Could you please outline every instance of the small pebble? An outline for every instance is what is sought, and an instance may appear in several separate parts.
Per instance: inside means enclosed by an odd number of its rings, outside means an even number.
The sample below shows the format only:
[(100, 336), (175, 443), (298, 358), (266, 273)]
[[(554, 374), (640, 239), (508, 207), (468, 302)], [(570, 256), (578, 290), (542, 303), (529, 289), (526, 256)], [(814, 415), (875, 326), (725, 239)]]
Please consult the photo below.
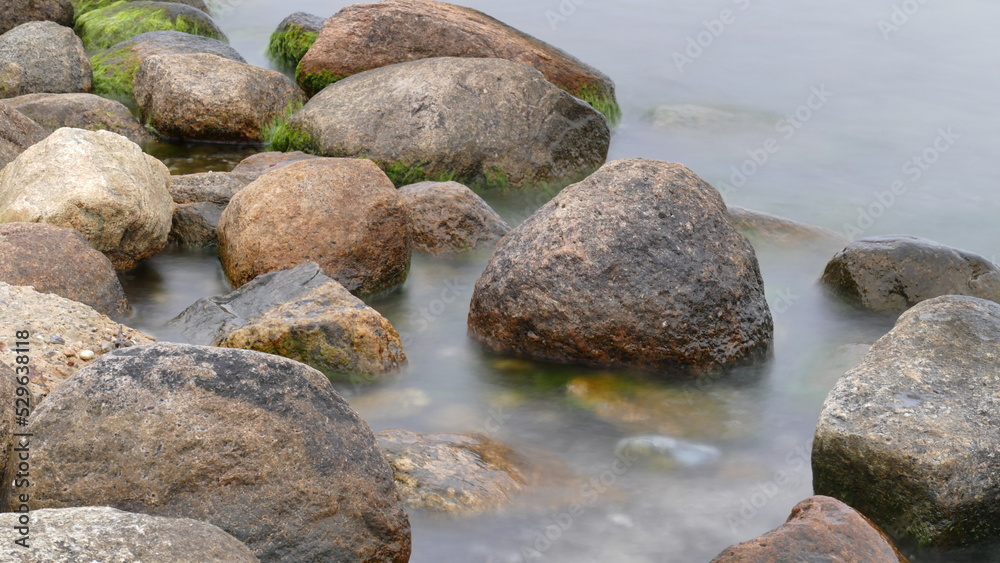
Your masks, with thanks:
[(72, 349), (73, 348), (63, 349), (63, 354), (68, 357), (72, 357), (72, 356), (76, 355), (76, 350)]
[(95, 357), (95, 353), (91, 350), (82, 350), (78, 355), (80, 359), (85, 360), (90, 360), (94, 358)]

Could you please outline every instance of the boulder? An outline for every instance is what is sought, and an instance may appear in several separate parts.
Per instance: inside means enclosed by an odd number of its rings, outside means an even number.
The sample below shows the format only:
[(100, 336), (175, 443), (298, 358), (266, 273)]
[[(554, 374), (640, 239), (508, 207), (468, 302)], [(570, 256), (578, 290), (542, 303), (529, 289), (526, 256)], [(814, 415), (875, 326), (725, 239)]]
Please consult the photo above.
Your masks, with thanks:
[(102, 314), (121, 319), (129, 313), (129, 307), (122, 287), (113, 266), (106, 256), (91, 247), (83, 236), (74, 229), (39, 223), (16, 223), (0, 223), (0, 280), (12, 285), (31, 286), (38, 292), (55, 294), (90, 306)]
[[(21, 327), (31, 331), (29, 388), (36, 402), (40, 401), (89, 361), (81, 358), (80, 353), (89, 350), (98, 356), (118, 347), (126, 347), (153, 342), (152, 337), (118, 323), (86, 305), (52, 294), (39, 293), (30, 287), (11, 285), (0, 281), (0, 325), (21, 331)], [(13, 370), (16, 366), (14, 356), (7, 350), (0, 350), (0, 362)], [(30, 326), (24, 325), (29, 318)]]
[(715, 558), (711, 563), (752, 563), (786, 561), (815, 561), (819, 562), (854, 561), (869, 563), (906, 563), (906, 559), (880, 529), (860, 513), (849, 506), (833, 498), (822, 496), (814, 496), (799, 503), (792, 510), (787, 521), (779, 527), (756, 538), (728, 548)]
[[(505, 187), (525, 187), (571, 181), (591, 172), (605, 162), (610, 139), (607, 123), (599, 112), (551, 84), (536, 70), (527, 65), (501, 59), (433, 58), (383, 67), (352, 76), (326, 88), (288, 119), (288, 127), (302, 146), (288, 145), (328, 156), (368, 157), (380, 164), (398, 186), (426, 180), (454, 180), (473, 185)], [(512, 150), (513, 139), (517, 139), (517, 150)]]
[(50, 133), (60, 128), (67, 127), (93, 131), (106, 130), (119, 134), (140, 145), (154, 141), (155, 137), (151, 134), (137, 121), (128, 108), (119, 102), (88, 93), (74, 93), (54, 94), (41, 93), (25, 95), (6, 100), (7, 104), (32, 119)]
[(408, 273), (411, 249), (408, 217), (391, 182), (372, 162), (364, 159), (337, 159), (323, 158), (294, 162), (263, 175), (234, 196), (222, 215), (218, 229), (220, 259), (227, 276), (234, 286), (238, 287), (264, 273), (288, 268), (304, 262), (316, 261), (327, 275), (356, 295), (367, 295), (389, 290), (403, 283)]
[(32, 509), (100, 504), (157, 516), (191, 518), (214, 524), (247, 545), (263, 561), (407, 561), (410, 553), (410, 527), (389, 468), (370, 430), (319, 371), (285, 358), (250, 351), (163, 343), (118, 350), (97, 360), (61, 386), (33, 414), (26, 431), (31, 433)]
[[(24, 376), (23, 370), (26, 366), (20, 366), (22, 371), (18, 372), (4, 363), (0, 363), (0, 401), (9, 406), (0, 412), (0, 466), (6, 467), (13, 442), (13, 434), (20, 431), (15, 424), (15, 416), (18, 410), (27, 408), (29, 413), (33, 405), (30, 398), (30, 388), (26, 397), (22, 391), (21, 399), (25, 397), (29, 403), (16, 404), (18, 383), (16, 378)], [(7, 325), (9, 333), (0, 342), (0, 353), (14, 358), (18, 355), (10, 350), (17, 347), (16, 331), (27, 327), (22, 325)]]
[(0, 101), (0, 170), (30, 146), (43, 140), (48, 134), (45, 129), (23, 114), (13, 109), (4, 101)]
[(190, 247), (217, 245), (217, 226), (222, 213), (233, 195), (250, 183), (254, 177), (242, 174), (219, 172), (206, 172), (192, 174), (171, 176), (170, 192), (175, 204), (169, 243)]
[(1000, 269), (986, 258), (921, 238), (895, 235), (864, 238), (852, 243), (835, 255), (825, 268), (821, 281), (832, 293), (854, 306), (879, 313), (898, 314), (924, 300), (945, 295), (966, 295), (1000, 302)]
[(191, 343), (261, 351), (297, 360), (318, 369), (332, 379), (349, 379), (351, 375), (378, 376), (397, 371), (406, 360), (398, 334), (388, 320), (323, 273), (315, 262), (307, 262), (290, 269), (261, 275), (230, 294), (204, 298), (189, 307), (172, 322)]
[(141, 34), (121, 42), (106, 50), (92, 56), (91, 61), (93, 68), (93, 89), (96, 94), (126, 98), (131, 98), (133, 94), (133, 78), (142, 61), (149, 56), (167, 54), (192, 54), (201, 53), (212, 54), (238, 62), (247, 62), (233, 48), (219, 40), (177, 31), (154, 31)]
[(402, 187), (399, 191), (401, 202), (410, 217), (414, 248), (433, 254), (463, 251), (485, 244), (493, 243), (511, 230), (508, 224), (480, 197), (467, 187), (456, 182), (425, 182)]
[(289, 152), (283, 152), (271, 151), (254, 154), (241, 161), (232, 169), (232, 173), (251, 177), (254, 179), (266, 173), (296, 161), (318, 158), (317, 156), (299, 151)]
[(4, 10), (0, 12), (0, 35), (22, 24), (34, 21), (51, 21), (63, 26), (73, 27), (74, 8), (69, 0), (5, 0)]
[(728, 206), (729, 217), (738, 231), (752, 241), (782, 246), (841, 247), (849, 242), (845, 237), (831, 230), (799, 222), (767, 213), (747, 209), (742, 207)]
[(88, 506), (70, 508), (31, 510), (28, 519), (30, 538), (28, 549), (13, 543), (16, 532), (10, 531), (20, 524), (16, 513), (0, 514), (0, 527), (12, 537), (0, 545), (0, 560), (27, 563), (76, 563), (82, 561), (168, 563), (189, 559), (195, 553), (200, 561), (222, 561), (234, 563), (254, 563), (259, 561), (249, 548), (216, 526), (188, 518), (169, 518), (122, 511), (107, 507)]
[(228, 38), (207, 13), (182, 3), (165, 1), (131, 1), (116, 3), (81, 14), (76, 19), (76, 28), (87, 50), (105, 49), (144, 33), (156, 31), (175, 31), (212, 38), (228, 43)]
[(256, 143), (264, 141), (264, 128), (273, 121), (284, 116), (286, 109), (302, 103), (304, 97), (293, 81), (279, 72), (263, 69), (214, 55), (202, 54), (156, 55), (145, 58), (134, 75), (134, 93), (142, 119), (163, 137), (209, 141)]
[(754, 250), (732, 225), (719, 193), (681, 164), (631, 158), (609, 163), (583, 181), (566, 188), (500, 241), (474, 289), (469, 316), (470, 335), (492, 351), (548, 361), (601, 366), (631, 366), (666, 371), (671, 374), (703, 373), (760, 359), (768, 355), (774, 328)]
[(964, 296), (945, 296), (924, 301), (905, 312), (888, 334), (876, 342), (862, 363), (842, 377), (824, 401), (813, 444), (813, 482), (816, 493), (838, 498), (865, 514), (896, 539), (944, 548), (1000, 538), (1000, 431), (1000, 303)]
[(0, 98), (8, 98), (37, 92), (60, 93), (90, 91), (92, 84), (91, 64), (86, 56), (83, 45), (72, 29), (49, 21), (35, 21), (20, 25), (0, 36)]
[(298, 83), (312, 95), (331, 82), (364, 71), (392, 64), (432, 57), (500, 58), (532, 65), (556, 86), (588, 102), (614, 122), (620, 117), (613, 81), (604, 74), (562, 51), (474, 9), (428, 0), (389, 0), (376, 3), (365, 3), (348, 6), (326, 21), (316, 41), (303, 58), (297, 72)]
[(0, 172), (0, 222), (41, 222), (74, 228), (82, 233), (93, 247), (103, 252), (119, 270), (131, 268), (140, 260), (151, 257), (165, 246), (170, 227), (173, 206), (168, 189), (169, 173), (166, 167), (154, 157), (144, 154), (137, 145), (116, 133), (63, 128), (26, 150)]
[[(87, 12), (107, 7), (122, 0), (72, 0), (75, 11), (77, 17)], [(164, 2), (178, 2), (193, 7), (206, 13), (210, 12), (205, 0), (160, 0)], [(130, 2), (136, 0), (124, 0)]]
[(293, 70), (315, 41), (324, 22), (324, 18), (303, 12), (295, 12), (281, 21), (271, 36), (265, 53), (275, 64), (284, 69)]

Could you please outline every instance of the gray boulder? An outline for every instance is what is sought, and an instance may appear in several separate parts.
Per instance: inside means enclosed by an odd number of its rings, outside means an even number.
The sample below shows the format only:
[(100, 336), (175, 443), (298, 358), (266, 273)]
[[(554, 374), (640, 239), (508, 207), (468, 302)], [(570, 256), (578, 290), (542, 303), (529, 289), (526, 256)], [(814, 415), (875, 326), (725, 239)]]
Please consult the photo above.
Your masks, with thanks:
[(424, 182), (399, 188), (400, 199), (410, 218), (414, 248), (432, 254), (438, 254), (464, 251), (497, 241), (510, 230), (510, 226), (480, 197), (467, 187), (456, 182)]
[(172, 244), (195, 247), (217, 245), (217, 227), (223, 211), (233, 196), (253, 180), (253, 176), (235, 173), (215, 172), (205, 172), (192, 174), (171, 176), (170, 193), (175, 204), (169, 240)]
[(827, 247), (841, 247), (849, 242), (845, 237), (831, 230), (803, 223), (771, 214), (730, 205), (728, 209), (731, 220), (738, 231), (753, 242), (758, 242), (781, 246), (805, 246), (822, 248)]
[(43, 140), (48, 134), (45, 129), (23, 114), (13, 109), (4, 101), (0, 101), (0, 170), (30, 146)]
[(49, 93), (88, 92), (92, 85), (91, 63), (87, 58), (83, 44), (70, 28), (48, 21), (35, 21), (20, 25), (0, 36), (0, 98), (8, 98), (32, 93), (45, 92)]
[(48, 94), (41, 93), (25, 95), (6, 100), (7, 104), (30, 118), (51, 133), (60, 128), (67, 127), (93, 131), (106, 130), (119, 134), (140, 145), (153, 141), (155, 137), (151, 134), (137, 121), (128, 108), (119, 102), (92, 94), (80, 93)]
[(3, 9), (0, 13), (0, 35), (22, 24), (34, 21), (51, 21), (63, 26), (73, 27), (74, 7), (69, 0), (5, 0)]

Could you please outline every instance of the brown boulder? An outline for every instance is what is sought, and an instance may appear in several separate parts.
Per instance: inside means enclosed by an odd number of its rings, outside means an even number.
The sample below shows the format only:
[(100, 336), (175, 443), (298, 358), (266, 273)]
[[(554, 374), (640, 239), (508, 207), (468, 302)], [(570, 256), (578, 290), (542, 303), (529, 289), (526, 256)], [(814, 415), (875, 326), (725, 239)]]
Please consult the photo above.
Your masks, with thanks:
[(4, 0), (4, 9), (0, 11), (0, 35), (24, 23), (35, 21), (51, 21), (70, 28), (73, 24), (74, 8), (69, 0)]
[(456, 252), (472, 249), (485, 243), (494, 243), (510, 230), (510, 226), (480, 197), (467, 187), (456, 182), (425, 182), (401, 187), (399, 191), (401, 202), (410, 216), (414, 248), (433, 254)]
[(12, 161), (27, 148), (34, 144), (42, 141), (48, 134), (46, 130), (29, 118), (20, 112), (15, 110), (8, 105), (6, 101), (0, 101), (0, 170)]
[(6, 100), (7, 104), (24, 114), (50, 132), (63, 127), (68, 127), (93, 131), (100, 130), (107, 130), (121, 135), (140, 145), (155, 140), (154, 136), (147, 131), (135, 118), (129, 109), (119, 102), (92, 94), (80, 93), (51, 94), (40, 93), (26, 95)]
[(299, 151), (285, 152), (270, 151), (256, 154), (250, 156), (241, 161), (231, 172), (234, 174), (249, 176), (255, 179), (260, 176), (275, 169), (297, 161), (318, 158), (317, 156)]

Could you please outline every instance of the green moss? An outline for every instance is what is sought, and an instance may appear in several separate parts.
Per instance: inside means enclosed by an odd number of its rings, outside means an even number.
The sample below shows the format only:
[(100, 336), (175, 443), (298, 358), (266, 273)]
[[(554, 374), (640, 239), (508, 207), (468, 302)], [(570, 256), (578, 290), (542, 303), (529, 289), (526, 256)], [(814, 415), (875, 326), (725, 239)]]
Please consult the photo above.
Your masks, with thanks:
[(284, 152), (302, 151), (311, 154), (319, 154), (320, 150), (318, 145), (307, 132), (295, 125), (289, 123), (288, 119), (302, 107), (302, 102), (295, 100), (288, 104), (283, 115), (273, 120), (262, 129), (262, 135), (264, 143), (268, 150)]
[(90, 50), (110, 47), (120, 42), (140, 34), (153, 31), (171, 30), (218, 39), (223, 39), (209, 26), (202, 22), (189, 19), (181, 14), (175, 18), (171, 17), (167, 10), (154, 6), (134, 6), (125, 0), (121, 0), (107, 6), (87, 12), (77, 17), (75, 27), (86, 49)]
[(93, 55), (90, 59), (93, 70), (93, 93), (101, 96), (113, 98), (131, 98), (133, 94), (133, 78), (140, 64), (140, 60), (133, 55), (128, 46), (106, 51)]
[(265, 53), (271, 60), (284, 69), (295, 69), (299, 62), (318, 37), (318, 33), (306, 31), (300, 26), (290, 25), (283, 30), (275, 31), (271, 36)]
[(322, 90), (327, 86), (346, 77), (327, 71), (322, 71), (318, 73), (310, 74), (305, 74), (301, 72), (301, 64), (296, 67), (296, 80), (310, 98)]
[(621, 109), (614, 97), (600, 90), (597, 86), (589, 85), (585, 85), (573, 94), (590, 105), (605, 116), (609, 126), (615, 126), (621, 121)]
[(501, 169), (495, 166), (487, 169), (481, 177), (475, 179), (470, 182), (470, 188), (475, 190), (488, 189), (497, 189), (506, 191), (509, 187), (509, 182), (506, 173)]

